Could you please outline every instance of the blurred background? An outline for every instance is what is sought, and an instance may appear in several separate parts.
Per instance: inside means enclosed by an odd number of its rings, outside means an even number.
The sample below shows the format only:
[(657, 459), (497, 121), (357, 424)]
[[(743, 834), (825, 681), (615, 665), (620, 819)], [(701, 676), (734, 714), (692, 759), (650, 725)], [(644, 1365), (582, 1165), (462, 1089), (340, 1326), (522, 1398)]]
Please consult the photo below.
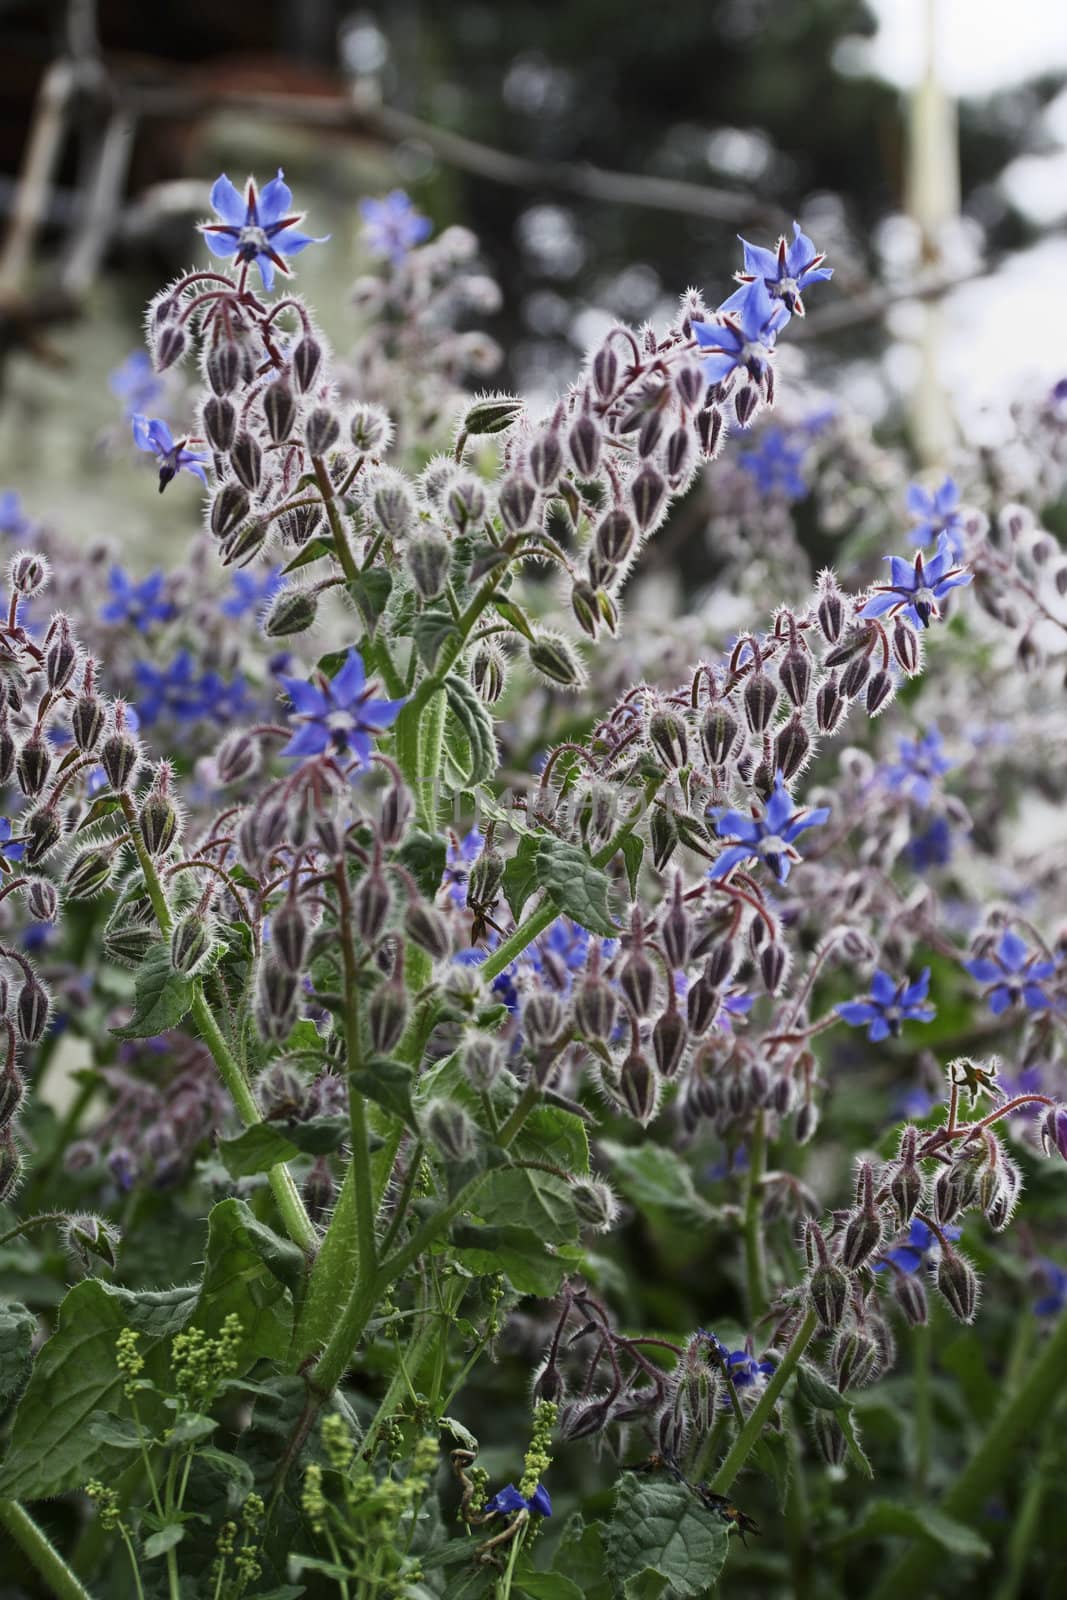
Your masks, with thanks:
[[(348, 287), (361, 269), (358, 200), (403, 186), (439, 228), (459, 221), (480, 235), (486, 267), (503, 287), (502, 306), (484, 324), (506, 353), (501, 387), (522, 387), (546, 405), (611, 318), (654, 319), (692, 282), (718, 303), (739, 260), (736, 233), (768, 244), (796, 215), (832, 258), (836, 276), (782, 353), (784, 378), (802, 362), (822, 389), (913, 449), (921, 466), (944, 466), (961, 434), (995, 437), (1010, 401), (1067, 373), (1067, 341), (1058, 312), (1067, 265), (1067, 8), (1036, 0), (885, 0), (517, 0), (348, 4), (346, 0), (0, 0), (0, 487), (17, 488), (32, 513), (120, 539), (134, 553), (188, 525), (189, 506), (154, 494), (154, 476), (129, 445), (117, 367), (138, 345), (143, 303), (165, 280), (206, 253), (191, 225), (206, 213), (210, 180), (283, 166), (314, 233), (332, 233), (333, 247), (301, 258), (300, 285), (342, 346), (357, 323)], [(129, 457), (129, 491), (116, 495), (113, 472)]]

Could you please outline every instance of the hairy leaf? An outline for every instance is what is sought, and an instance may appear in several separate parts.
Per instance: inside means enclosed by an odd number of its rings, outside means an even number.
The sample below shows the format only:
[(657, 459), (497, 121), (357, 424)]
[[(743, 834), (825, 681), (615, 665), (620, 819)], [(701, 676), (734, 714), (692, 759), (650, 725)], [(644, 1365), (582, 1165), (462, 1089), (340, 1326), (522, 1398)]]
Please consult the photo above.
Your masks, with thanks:
[(535, 861), (535, 874), (538, 885), (545, 889), (557, 907), (589, 932), (609, 937), (617, 935), (618, 929), (612, 917), (610, 901), (610, 881), (602, 870), (593, 865), (584, 851), (578, 847), (553, 837), (540, 840)]

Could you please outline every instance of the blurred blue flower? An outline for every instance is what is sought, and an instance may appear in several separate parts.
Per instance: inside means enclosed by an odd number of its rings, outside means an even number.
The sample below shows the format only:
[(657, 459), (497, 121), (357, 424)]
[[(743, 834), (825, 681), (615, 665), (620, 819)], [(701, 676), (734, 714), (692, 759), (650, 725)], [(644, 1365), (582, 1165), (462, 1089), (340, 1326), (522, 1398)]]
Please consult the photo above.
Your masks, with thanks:
[(1032, 1010), (1050, 1009), (1054, 1003), (1040, 985), (1055, 973), (1055, 962), (1031, 954), (1025, 941), (1011, 928), (1006, 928), (990, 956), (964, 961), (963, 966), (978, 982), (989, 985), (985, 997), (994, 1015), (999, 1015), (1021, 1000)]
[(915, 872), (922, 873), (947, 865), (952, 857), (954, 846), (954, 837), (947, 818), (943, 816), (935, 816), (922, 830), (914, 833), (903, 852), (904, 858)]
[(1039, 1279), (1044, 1291), (1033, 1303), (1033, 1314), (1040, 1317), (1057, 1317), (1067, 1306), (1067, 1270), (1047, 1258), (1042, 1258), (1036, 1263)]
[(727, 1373), (736, 1390), (763, 1386), (776, 1369), (774, 1363), (766, 1360), (757, 1361), (753, 1354), (746, 1350), (736, 1350), (729, 1353), (726, 1363)]
[(772, 427), (766, 430), (753, 448), (739, 454), (738, 464), (755, 482), (761, 493), (768, 495), (778, 495), (790, 502), (804, 498), (809, 490), (801, 469), (806, 453), (804, 445), (791, 445), (784, 429)]
[(892, 583), (885, 585), (874, 585), (871, 597), (859, 613), (861, 618), (868, 619), (888, 613), (900, 612), (917, 626), (928, 627), (931, 619), (940, 616), (938, 604), (953, 588), (970, 584), (973, 576), (952, 565), (952, 555), (948, 535), (943, 533), (938, 538), (936, 553), (928, 562), (919, 551), (912, 562), (895, 556), (885, 558), (890, 562)]
[(236, 619), (267, 605), (285, 584), (280, 567), (274, 567), (260, 579), (246, 569), (233, 572), (231, 593), (220, 602), (220, 610), (224, 615)]
[[(813, 284), (830, 280), (833, 270), (824, 266), (825, 254), (817, 251), (812, 241), (802, 230), (799, 222), (793, 221), (794, 238), (791, 243), (782, 235), (775, 250), (753, 245), (741, 237), (744, 254), (744, 270), (736, 275), (743, 285), (761, 280), (771, 295), (781, 300), (790, 313), (803, 316), (805, 312), (801, 297), (803, 291)], [(736, 291), (721, 309), (731, 309), (742, 291)]]
[(960, 492), (952, 477), (947, 477), (936, 490), (931, 491), (916, 483), (909, 485), (906, 497), (907, 508), (915, 524), (908, 535), (914, 545), (926, 545), (942, 534), (946, 535), (953, 560), (961, 562), (964, 554), (964, 533), (963, 520), (960, 510)]
[(217, 179), (211, 191), (211, 204), (220, 222), (200, 224), (200, 229), (213, 255), (230, 258), (245, 267), (255, 264), (258, 269), (264, 289), (269, 292), (273, 288), (275, 268), (287, 276), (290, 271), (286, 258), (301, 253), (309, 244), (326, 242), (326, 238), (316, 238), (303, 233), (297, 226), (304, 213), (292, 213), (292, 195), (279, 168), (277, 176), (258, 193), (254, 179), (248, 179), (246, 195), (242, 196), (224, 173)]
[(0, 534), (18, 540), (23, 539), (30, 529), (31, 522), (24, 512), (20, 495), (13, 488), (0, 492)]
[(141, 449), (155, 454), (159, 465), (159, 493), (163, 492), (169, 483), (183, 468), (198, 477), (207, 486), (207, 481), (203, 465), (209, 458), (207, 454), (186, 449), (187, 440), (183, 439), (176, 444), (167, 424), (160, 419), (150, 419), (139, 413), (131, 418), (134, 442)]
[(419, 213), (408, 195), (402, 190), (396, 189), (382, 199), (366, 198), (360, 202), (359, 210), (363, 221), (362, 237), (367, 248), (374, 255), (389, 259), (394, 266), (400, 264), (411, 250), (428, 238), (432, 230), (431, 220)]
[(0, 818), (0, 856), (9, 860), (18, 860), (23, 856), (25, 847), (23, 843), (11, 843), (13, 828), (10, 820), (6, 818)]
[(124, 417), (129, 421), (135, 414), (147, 412), (162, 393), (163, 384), (154, 370), (150, 357), (144, 349), (136, 349), (130, 353), (124, 362), (109, 375), (109, 386), (114, 394), (123, 402)]
[(929, 1022), (936, 1015), (935, 1006), (927, 1001), (931, 969), (925, 968), (917, 980), (911, 982), (906, 978), (898, 982), (882, 970), (877, 968), (872, 976), (869, 997), (865, 1000), (842, 1003), (835, 1007), (837, 1014), (851, 1026), (868, 1026), (868, 1040), (878, 1043), (891, 1035), (895, 1037), (900, 1034), (903, 1022), (911, 1020)]
[(135, 583), (119, 566), (113, 566), (109, 573), (108, 584), (111, 597), (103, 606), (100, 614), (103, 621), (114, 624), (132, 624), (140, 633), (146, 633), (153, 623), (169, 620), (174, 614), (174, 605), (165, 598), (166, 579), (162, 571), (157, 571), (139, 583)]
[(900, 738), (898, 745), (898, 762), (885, 768), (886, 781), (892, 789), (903, 792), (919, 806), (928, 807), (934, 794), (935, 780), (950, 770), (953, 764), (944, 754), (942, 737), (935, 726), (919, 739)]
[(740, 843), (727, 845), (708, 872), (711, 881), (718, 881), (743, 861), (755, 856), (766, 863), (781, 884), (787, 880), (791, 864), (802, 859), (793, 846), (797, 837), (808, 828), (825, 823), (829, 815), (829, 808), (820, 808), (807, 812), (797, 809), (785, 786), (782, 774), (777, 772), (772, 793), (761, 814), (749, 818), (734, 810), (717, 810), (712, 813), (716, 820), (716, 831), (721, 838), (736, 838)]
[(329, 751), (342, 756), (352, 754), (361, 768), (369, 764), (373, 739), (393, 724), (405, 703), (405, 699), (381, 700), (373, 699), (373, 688), (367, 686), (363, 662), (359, 652), (351, 648), (341, 669), (332, 680), (320, 676), (320, 685), (290, 677), (281, 677), (281, 682), (292, 703), (291, 719), (300, 725), (281, 754), (302, 759)]
[(451, 836), (447, 845), (445, 869), (442, 878), (442, 887), (446, 889), (452, 901), (459, 907), (466, 906), (466, 887), (471, 867), (481, 852), (484, 844), (484, 835), (477, 829), (471, 829), (461, 839)]

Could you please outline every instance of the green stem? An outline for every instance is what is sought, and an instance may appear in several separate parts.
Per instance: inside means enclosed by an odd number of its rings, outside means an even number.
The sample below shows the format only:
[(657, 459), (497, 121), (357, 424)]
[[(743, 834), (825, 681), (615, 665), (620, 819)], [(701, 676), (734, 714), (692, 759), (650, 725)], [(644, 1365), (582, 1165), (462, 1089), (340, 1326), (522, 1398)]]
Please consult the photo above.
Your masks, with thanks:
[(932, 1449), (932, 1412), (930, 1375), (931, 1359), (931, 1332), (929, 1324), (920, 1324), (912, 1329), (912, 1339), (915, 1434), (916, 1446), (915, 1479), (917, 1489), (921, 1492), (928, 1478)]
[(818, 1317), (814, 1309), (809, 1309), (755, 1407), (734, 1442), (711, 1484), (712, 1491), (724, 1495), (728, 1493), (771, 1417), (777, 1401), (807, 1346), (818, 1328)]
[[(987, 1499), (1013, 1470), (1021, 1470), (1015, 1454), (1056, 1404), (1067, 1376), (1067, 1315), (1061, 1315), (1047, 1343), (1032, 1363), (1023, 1382), (1014, 1394), (1007, 1393), (977, 1448), (972, 1451), (966, 1464), (936, 1508), (954, 1520), (972, 1525), (979, 1519)], [(899, 1595), (920, 1596), (935, 1580), (935, 1571), (945, 1552), (931, 1541), (919, 1540), (884, 1573), (870, 1600), (895, 1600)]]
[(360, 1069), (362, 1057), (360, 1030), (358, 967), (353, 939), (352, 910), (346, 867), (343, 861), (337, 873), (340, 925), (339, 929), (344, 977), (344, 1025), (348, 1079), (351, 1144), (350, 1168), (353, 1174), (354, 1218), (357, 1251), (356, 1272), (356, 1293), (373, 1279), (376, 1269), (375, 1207), (371, 1183), (368, 1122), (365, 1098), (355, 1087), (352, 1076)]
[(0, 1500), (0, 1522), (34, 1568), (50, 1588), (56, 1600), (92, 1600), (91, 1596), (38, 1525), (18, 1502), (13, 1500)]
[[(312, 464), (326, 514), (329, 521), (335, 550), (347, 584), (356, 586), (348, 591), (360, 609), (368, 640), (372, 639), (376, 619), (368, 613), (364, 596), (359, 584), (361, 572), (352, 552), (342, 514), (326, 462), (320, 457), (312, 457)], [(380, 667), (389, 695), (395, 698), (403, 696), (403, 686), (387, 648), (380, 642), (373, 645), (373, 656)]]
[(35, 1227), (51, 1223), (60, 1223), (68, 1220), (68, 1212), (47, 1212), (31, 1216), (25, 1219), (0, 1236), (0, 1246), (3, 1246)]
[(760, 1110), (756, 1115), (748, 1150), (749, 1162), (746, 1184), (744, 1222), (744, 1244), (750, 1325), (754, 1325), (766, 1310), (767, 1300), (766, 1263), (763, 1237), (762, 1200), (762, 1186), (766, 1157), (766, 1134), (764, 1113)]
[[(250, 1127), (263, 1119), (241, 1066), (233, 1055), (206, 999), (199, 979), (194, 979), (192, 985), (191, 1013), (210, 1052), (244, 1125)], [(306, 1252), (316, 1250), (318, 1235), (308, 1216), (292, 1176), (283, 1164), (270, 1169), (269, 1181), (280, 1214), (291, 1239)], [(119, 798), (161, 933), (167, 938), (174, 924), (156, 867), (144, 845), (132, 797), (124, 792)]]

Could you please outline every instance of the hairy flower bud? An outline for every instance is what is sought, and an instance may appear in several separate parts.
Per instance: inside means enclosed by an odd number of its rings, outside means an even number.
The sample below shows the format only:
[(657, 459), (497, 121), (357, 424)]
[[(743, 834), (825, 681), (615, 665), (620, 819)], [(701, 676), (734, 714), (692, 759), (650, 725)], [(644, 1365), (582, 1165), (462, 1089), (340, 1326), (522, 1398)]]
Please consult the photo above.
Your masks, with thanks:
[(842, 1260), (847, 1269), (854, 1271), (868, 1261), (880, 1247), (883, 1237), (883, 1225), (881, 1216), (873, 1205), (861, 1207), (852, 1214), (846, 1229), (842, 1251)]
[(533, 478), (539, 487), (546, 489), (554, 485), (559, 476), (563, 466), (563, 453), (558, 434), (554, 428), (548, 427), (540, 430), (531, 443), (528, 454), (528, 462)]
[(175, 971), (186, 976), (191, 976), (198, 971), (211, 951), (213, 940), (213, 927), (211, 921), (197, 910), (184, 915), (175, 923), (170, 936), (170, 960)]
[(554, 685), (570, 689), (579, 689), (585, 683), (585, 669), (573, 646), (564, 637), (541, 633), (527, 647), (527, 656), (530, 664), (537, 673)]
[(361, 879), (352, 898), (355, 925), (361, 939), (365, 944), (372, 946), (377, 943), (384, 931), (391, 908), (392, 898), (387, 881), (379, 866), (373, 866)]
[(598, 1179), (578, 1177), (570, 1180), (569, 1191), (580, 1225), (600, 1233), (607, 1232), (613, 1227), (619, 1213), (619, 1202), (608, 1184)]
[(508, 531), (512, 533), (526, 532), (529, 528), (537, 498), (535, 484), (514, 473), (503, 481), (499, 491), (498, 502), (502, 519)]
[(215, 751), (215, 765), (218, 782), (227, 786), (240, 782), (252, 776), (260, 769), (260, 748), (256, 739), (242, 729), (225, 737)]
[(235, 438), (229, 453), (229, 459), (238, 480), (248, 491), (255, 491), (261, 482), (262, 474), (262, 450), (256, 438), (248, 430), (242, 430)]
[(866, 652), (862, 651), (851, 656), (844, 667), (841, 678), (841, 689), (846, 699), (854, 699), (864, 687), (870, 674), (871, 666), (871, 658)]
[(817, 609), (817, 619), (821, 630), (828, 643), (835, 644), (840, 639), (845, 619), (844, 603), (839, 591), (828, 583), (824, 588)]
[(845, 712), (847, 703), (841, 689), (837, 673), (830, 673), (820, 686), (816, 696), (816, 717), (819, 730), (826, 735), (835, 731)]
[(178, 830), (178, 816), (175, 807), (165, 794), (155, 791), (146, 798), (142, 805), (139, 816), (139, 828), (148, 854), (153, 857), (165, 854), (174, 841)]
[(588, 414), (583, 413), (575, 421), (568, 436), (568, 450), (574, 466), (580, 477), (588, 479), (593, 477), (599, 464), (601, 449), (601, 437), (599, 428)]
[(673, 770), (685, 765), (688, 759), (688, 741), (685, 720), (670, 708), (663, 707), (656, 710), (650, 718), (648, 732), (650, 742), (662, 760), (665, 766)]
[(66, 618), (62, 618), (56, 635), (46, 653), (45, 661), (47, 686), (54, 693), (60, 692), (66, 687), (74, 673), (77, 662), (77, 651)]
[(91, 899), (108, 887), (111, 879), (115, 853), (111, 844), (87, 849), (77, 856), (68, 869), (63, 883), (68, 897), (76, 901)]
[(775, 750), (774, 763), (776, 770), (780, 770), (786, 781), (792, 779), (802, 768), (810, 753), (811, 743), (807, 730), (800, 716), (795, 714), (780, 729), (775, 739)]
[(749, 726), (753, 732), (759, 734), (769, 725), (777, 702), (778, 694), (771, 680), (763, 671), (758, 671), (748, 679), (743, 692), (743, 700), (746, 716)]
[(435, 906), (422, 901), (413, 901), (407, 908), (404, 921), (405, 934), (420, 948), (424, 950), (435, 960), (443, 960), (450, 952), (452, 943), (448, 920)]
[(653, 1029), (652, 1039), (657, 1068), (663, 1078), (672, 1077), (682, 1062), (688, 1042), (688, 1031), (685, 1021), (676, 1006), (672, 1005), (658, 1019)]
[(394, 979), (378, 985), (367, 1004), (367, 1021), (372, 1044), (375, 1050), (386, 1055), (399, 1043), (407, 1023), (408, 1007), (403, 984)]
[(721, 766), (727, 761), (735, 746), (738, 732), (737, 721), (723, 702), (715, 702), (706, 711), (701, 728), (701, 741), (706, 759), (711, 766)]
[(505, 1049), (497, 1035), (486, 1033), (471, 1033), (466, 1038), (461, 1050), (461, 1060), (465, 1076), (472, 1086), (480, 1092), (488, 1091), (497, 1079), (505, 1064)]
[(305, 439), (309, 453), (314, 457), (321, 457), (334, 447), (340, 437), (340, 422), (334, 410), (327, 406), (317, 406), (312, 408), (306, 416), (304, 428)]
[(223, 484), (217, 491), (212, 500), (210, 515), (210, 529), (217, 537), (223, 538), (235, 530), (248, 514), (250, 503), (248, 491), (240, 484), (231, 481)]
[(942, 1248), (936, 1275), (936, 1286), (954, 1316), (963, 1323), (973, 1322), (977, 1307), (979, 1284), (977, 1274), (966, 1257), (956, 1251)]
[(638, 527), (643, 531), (647, 531), (655, 521), (666, 492), (666, 483), (664, 477), (654, 466), (646, 462), (632, 479), (630, 486), (630, 497)]
[(388, 414), (378, 405), (371, 403), (359, 403), (354, 407), (350, 417), (349, 430), (352, 444), (362, 454), (380, 455), (386, 452), (392, 437), (392, 426)]
[(292, 370), (297, 386), (302, 393), (306, 393), (314, 382), (322, 357), (322, 347), (312, 335), (306, 334), (299, 339), (292, 352)]
[(424, 526), (410, 538), (405, 548), (405, 556), (419, 597), (426, 602), (436, 599), (443, 593), (449, 577), (452, 555), (450, 543), (442, 534), (428, 526)]
[(16, 776), (19, 787), (26, 796), (32, 798), (39, 794), (47, 781), (52, 765), (51, 753), (45, 740), (35, 732), (23, 743), (16, 762)]
[(468, 1160), (474, 1155), (477, 1144), (477, 1128), (459, 1102), (440, 1097), (430, 1100), (424, 1107), (419, 1118), (423, 1136), (446, 1160), (458, 1163)]
[(48, 1022), (50, 1006), (48, 995), (40, 981), (33, 975), (28, 975), (20, 989), (16, 1003), (16, 1024), (20, 1038), (27, 1044), (36, 1043), (44, 1033)]
[(296, 420), (297, 404), (289, 383), (283, 378), (278, 378), (264, 390), (261, 400), (261, 408), (272, 443), (281, 444), (290, 437)]
[(488, 704), (495, 704), (500, 698), (503, 692), (505, 681), (505, 670), (503, 658), (498, 650), (489, 642), (480, 645), (473, 655), (470, 670), (470, 677), (472, 685), (481, 698)]
[(232, 446), (236, 435), (237, 417), (236, 409), (230, 400), (211, 395), (205, 402), (202, 409), (202, 419), (204, 431), (207, 440), (213, 451), (224, 454), (228, 453)]
[(53, 805), (45, 805), (21, 820), (23, 833), (26, 840), (24, 859), (28, 865), (34, 866), (44, 859), (59, 842), (63, 833), (62, 822)]
[(307, 630), (314, 623), (318, 608), (318, 596), (314, 591), (301, 588), (294, 588), (281, 591), (275, 598), (262, 624), (263, 631), (268, 638), (287, 637)]
[(848, 1301), (849, 1279), (847, 1272), (840, 1266), (828, 1258), (814, 1268), (809, 1281), (809, 1293), (812, 1304), (824, 1327), (833, 1330), (838, 1328), (844, 1316)]
[(876, 1374), (879, 1363), (879, 1352), (877, 1342), (861, 1327), (844, 1327), (839, 1330), (831, 1349), (830, 1365), (838, 1389), (844, 1391), (852, 1387), (861, 1387), (872, 1380)]
[(626, 1057), (620, 1070), (619, 1091), (623, 1102), (631, 1114), (643, 1127), (648, 1125), (654, 1117), (659, 1101), (659, 1079), (647, 1057), (640, 1048), (633, 1048)]
[(84, 753), (94, 750), (103, 730), (105, 717), (103, 702), (94, 695), (86, 693), (76, 701), (71, 714), (71, 728), (75, 746)]
[[(865, 702), (868, 715), (874, 717), (888, 704), (894, 693), (893, 677), (887, 669), (879, 669), (871, 677), (867, 685)], [(850, 669), (846, 670), (846, 678)]]
[(0, 1076), (0, 1132), (4, 1132), (16, 1118), (25, 1095), (25, 1081), (12, 1060)]

